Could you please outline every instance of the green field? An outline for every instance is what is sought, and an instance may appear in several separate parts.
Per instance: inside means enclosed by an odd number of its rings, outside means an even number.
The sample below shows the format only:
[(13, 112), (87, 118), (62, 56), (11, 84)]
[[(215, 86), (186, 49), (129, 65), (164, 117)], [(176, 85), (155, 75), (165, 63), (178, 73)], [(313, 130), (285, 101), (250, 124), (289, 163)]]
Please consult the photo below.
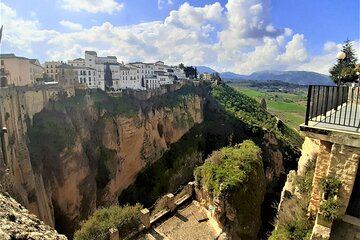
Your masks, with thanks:
[(267, 105), (267, 110), (271, 113), (277, 116), (289, 126), (298, 130), (300, 124), (304, 122), (306, 109), (306, 94), (304, 93), (295, 94), (278, 92), (269, 92), (258, 90), (251, 89), (247, 88), (243, 88), (235, 87), (238, 91), (246, 95), (254, 98), (260, 102), (262, 98), (265, 98)]

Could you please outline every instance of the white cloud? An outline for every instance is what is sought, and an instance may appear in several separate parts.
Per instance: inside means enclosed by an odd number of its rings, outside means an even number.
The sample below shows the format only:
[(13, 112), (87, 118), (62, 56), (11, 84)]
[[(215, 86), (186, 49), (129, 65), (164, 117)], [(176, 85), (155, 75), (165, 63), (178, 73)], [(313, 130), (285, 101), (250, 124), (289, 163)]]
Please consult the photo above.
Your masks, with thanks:
[(112, 14), (113, 12), (117, 12), (123, 9), (124, 5), (123, 3), (118, 3), (117, 1), (113, 0), (61, 0), (62, 2), (62, 7), (67, 10), (72, 11), (78, 12), (80, 11), (84, 11), (92, 13), (103, 13)]
[[(36, 21), (20, 19), (12, 9), (3, 4), (6, 18), (11, 27), (5, 38), (6, 43), (20, 49), (30, 49), (32, 42), (44, 42), (46, 47), (46, 55), (48, 59), (66, 60), (84, 56), (84, 50), (97, 50), (99, 55), (116, 55), (120, 61), (149, 61), (162, 60), (169, 64), (177, 64), (181, 62), (190, 65), (205, 65), (226, 71), (233, 71), (238, 73), (247, 74), (260, 70), (275, 69), (282, 70), (314, 70), (318, 72), (326, 73), (335, 60), (336, 53), (341, 44), (330, 42), (325, 43), (323, 52), (316, 56), (312, 56), (308, 53), (305, 35), (298, 33), (293, 33), (293, 29), (287, 28), (280, 29), (272, 24), (269, 15), (269, 0), (229, 0), (224, 7), (218, 2), (200, 7), (195, 7), (187, 3), (182, 4), (178, 10), (171, 11), (163, 21), (146, 22), (129, 26), (116, 26), (108, 22), (85, 29), (80, 24), (62, 20), (60, 24), (73, 30), (72, 32), (62, 33), (55, 31), (41, 29), (40, 24)], [(4, 32), (9, 27), (5, 23)]]
[(50, 30), (41, 29), (40, 24), (37, 20), (25, 20), (17, 16), (16, 11), (11, 8), (3, 3), (0, 2), (1, 23), (4, 27), (3, 28), (2, 44), (9, 44), (12, 48), (21, 50), (28, 53), (32, 53), (31, 43), (47, 41), (46, 40), (58, 34), (56, 31)]
[(82, 28), (83, 28), (81, 24), (72, 22), (70, 21), (64, 20), (62, 20), (58, 23), (61, 25), (72, 30), (82, 30)]
[(307, 51), (305, 47), (304, 40), (304, 35), (300, 34), (295, 34), (292, 39), (292, 40), (288, 42), (285, 48), (285, 52), (281, 55), (279, 57), (280, 60), (285, 63), (292, 63), (292, 64), (304, 62), (307, 60), (308, 56)]
[(173, 0), (158, 0), (157, 5), (158, 3), (158, 9), (161, 9), (159, 10), (163, 9), (163, 7), (165, 4), (172, 5), (174, 4)]
[(339, 44), (335, 44), (337, 43), (331, 41), (327, 41), (324, 45), (323, 49), (325, 50), (323, 51), (329, 52), (333, 52), (335, 50), (341, 51), (339, 50), (341, 50), (341, 46), (343, 45)]

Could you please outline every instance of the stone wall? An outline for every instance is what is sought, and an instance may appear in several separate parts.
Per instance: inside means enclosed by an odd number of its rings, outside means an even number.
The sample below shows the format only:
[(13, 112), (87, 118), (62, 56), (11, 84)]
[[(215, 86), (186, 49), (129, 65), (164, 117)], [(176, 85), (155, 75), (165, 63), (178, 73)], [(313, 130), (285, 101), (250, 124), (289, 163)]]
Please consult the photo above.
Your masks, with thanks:
[(322, 198), (322, 192), (320, 188), (320, 181), (326, 177), (337, 177), (342, 183), (338, 191), (339, 209), (338, 215), (341, 217), (345, 214), (353, 188), (360, 158), (360, 148), (353, 147), (325, 141), (320, 141), (320, 150), (318, 154), (317, 162), (315, 170), (315, 175), (313, 181), (313, 188), (309, 208), (310, 213), (314, 216), (319, 210)]
[(317, 157), (314, 177), (312, 185), (313, 185), (308, 211), (312, 217), (316, 218), (314, 226), (312, 231), (311, 240), (326, 240), (331, 238), (332, 230), (332, 222), (328, 222), (320, 213), (320, 206), (323, 200), (323, 191), (321, 188), (321, 184), (322, 180), (328, 177), (334, 177), (340, 180), (341, 184), (338, 190), (337, 194), (338, 210), (337, 214), (339, 219), (344, 219), (353, 189), (359, 165), (360, 157), (360, 136), (356, 133), (350, 133), (338, 131), (334, 132), (331, 131), (326, 134), (304, 132), (302, 133), (307, 136), (320, 141), (319, 151)]

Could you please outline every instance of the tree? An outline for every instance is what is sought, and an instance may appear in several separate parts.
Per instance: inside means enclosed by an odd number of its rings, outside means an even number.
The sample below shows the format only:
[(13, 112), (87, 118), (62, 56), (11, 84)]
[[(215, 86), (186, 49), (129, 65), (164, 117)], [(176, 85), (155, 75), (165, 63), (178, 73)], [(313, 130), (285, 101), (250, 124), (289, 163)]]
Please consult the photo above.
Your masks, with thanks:
[(267, 104), (265, 98), (262, 98), (261, 101), (261, 107), (265, 110), (267, 110)]
[(145, 81), (143, 75), (141, 78), (141, 85), (144, 89), (145, 87)]
[(117, 228), (122, 238), (123, 238), (132, 232), (137, 230), (140, 224), (140, 211), (143, 205), (137, 204), (135, 206), (131, 206), (127, 205), (122, 207), (116, 205), (108, 208), (103, 208), (99, 209), (91, 216), (87, 220), (80, 223), (80, 228), (75, 232), (74, 237), (75, 240), (102, 239), (107, 239), (107, 232), (112, 228)]
[(356, 55), (351, 42), (349, 41), (351, 40), (346, 40), (342, 46), (342, 50), (345, 54), (345, 58), (343, 59), (338, 59), (336, 64), (329, 70), (330, 76), (333, 82), (339, 85), (339, 84), (356, 81), (357, 77), (356, 73), (355, 68), (357, 61)]
[(109, 89), (113, 86), (112, 73), (110, 67), (110, 65), (111, 64), (107, 63), (105, 65), (105, 71), (104, 75), (105, 85), (106, 90), (111, 90)]
[(180, 63), (179, 66), (180, 69), (184, 69), (184, 64), (182, 63)]
[(196, 79), (197, 77), (197, 70), (195, 66), (195, 68), (191, 66), (189, 67), (185, 67), (184, 70), (185, 76), (190, 79)]

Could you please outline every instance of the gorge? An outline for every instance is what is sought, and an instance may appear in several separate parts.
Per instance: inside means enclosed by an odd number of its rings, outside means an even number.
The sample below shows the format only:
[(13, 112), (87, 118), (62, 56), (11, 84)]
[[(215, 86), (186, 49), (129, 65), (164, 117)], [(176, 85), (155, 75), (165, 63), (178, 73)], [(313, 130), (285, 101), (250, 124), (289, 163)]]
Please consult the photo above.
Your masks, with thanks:
[(186, 84), (178, 87), (164, 89), (156, 94), (141, 94), (134, 92), (124, 92), (113, 97), (102, 91), (35, 89), (28, 90), (12, 89), (1, 93), (0, 122), (8, 128), (6, 147), (7, 162), (1, 155), (2, 186), (18, 201), (23, 204), (45, 222), (71, 238), (79, 223), (93, 213), (98, 207), (129, 203), (134, 204), (138, 202), (148, 207), (152, 205), (158, 197), (168, 192), (173, 192), (193, 178), (193, 170), (202, 163), (212, 151), (250, 139), (261, 148), (265, 181), (265, 196), (261, 206), (261, 229), (258, 236), (262, 236), (271, 228), (269, 221), (274, 214), (271, 204), (278, 199), (287, 173), (296, 168), (301, 140), (293, 130), (289, 129), (280, 121), (263, 110), (256, 101), (241, 94), (226, 86), (218, 86)]

